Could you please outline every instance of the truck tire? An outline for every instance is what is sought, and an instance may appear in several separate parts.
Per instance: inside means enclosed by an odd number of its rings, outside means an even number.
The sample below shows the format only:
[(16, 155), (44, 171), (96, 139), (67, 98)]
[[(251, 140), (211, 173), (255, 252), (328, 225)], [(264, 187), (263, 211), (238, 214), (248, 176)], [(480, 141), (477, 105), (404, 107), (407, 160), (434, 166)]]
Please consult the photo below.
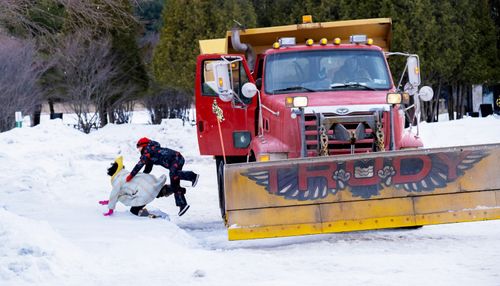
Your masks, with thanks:
[(224, 162), (223, 158), (216, 158), (217, 181), (218, 185), (218, 193), (220, 212), (221, 212), (221, 216), (225, 221), (225, 206), (224, 185)]

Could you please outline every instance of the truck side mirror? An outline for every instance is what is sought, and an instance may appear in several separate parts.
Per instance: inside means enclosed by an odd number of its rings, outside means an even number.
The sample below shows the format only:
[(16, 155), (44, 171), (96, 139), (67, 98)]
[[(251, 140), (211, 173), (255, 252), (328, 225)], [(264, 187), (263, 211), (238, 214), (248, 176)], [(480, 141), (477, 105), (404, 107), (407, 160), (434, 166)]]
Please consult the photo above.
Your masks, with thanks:
[(219, 95), (219, 97), (222, 101), (227, 102), (231, 101), (233, 97), (234, 93), (232, 89), (232, 84), (230, 74), (230, 63), (226, 61), (213, 61), (208, 65), (207, 70), (210, 80), (206, 80), (206, 84)]
[(242, 87), (242, 93), (246, 98), (250, 98), (254, 97), (258, 90), (257, 89), (256, 85), (250, 82), (246, 82)]
[(417, 56), (409, 56), (407, 59), (407, 64), (409, 83), (415, 88), (419, 86), (421, 82), (420, 75), (420, 71), (419, 60)]
[(423, 86), (418, 93), (418, 98), (419, 98), (424, 101), (430, 101), (433, 97), (433, 90), (431, 87), (427, 86)]

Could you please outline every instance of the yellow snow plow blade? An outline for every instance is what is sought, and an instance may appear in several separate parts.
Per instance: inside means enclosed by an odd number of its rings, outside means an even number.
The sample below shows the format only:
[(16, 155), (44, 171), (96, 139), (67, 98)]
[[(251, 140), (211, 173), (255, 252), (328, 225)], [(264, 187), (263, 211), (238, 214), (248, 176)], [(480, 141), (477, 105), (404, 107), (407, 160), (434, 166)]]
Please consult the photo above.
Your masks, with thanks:
[(417, 226), (448, 223), (500, 219), (500, 144), (488, 145), (374, 153), (360, 155), (320, 157), (269, 162), (226, 165), (225, 178), (226, 219), (229, 240), (237, 240), (352, 231)]

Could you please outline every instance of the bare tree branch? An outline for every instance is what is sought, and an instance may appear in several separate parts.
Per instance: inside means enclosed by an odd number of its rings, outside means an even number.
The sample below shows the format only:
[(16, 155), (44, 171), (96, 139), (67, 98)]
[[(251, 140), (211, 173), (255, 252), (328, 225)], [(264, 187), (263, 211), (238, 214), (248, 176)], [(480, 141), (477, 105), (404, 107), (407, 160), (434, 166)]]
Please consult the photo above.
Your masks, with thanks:
[[(51, 0), (54, 5), (59, 5), (63, 7), (65, 11), (65, 16), (68, 20), (65, 23), (67, 29), (75, 31), (79, 29), (93, 27), (101, 31), (110, 29), (114, 27), (127, 26), (137, 21), (129, 10), (128, 1), (107, 0), (81, 1), (83, 0)], [(30, 12), (36, 11), (51, 17), (55, 17), (55, 15), (37, 8), (36, 1), (30, 0), (2, 0), (0, 3), (0, 22), (9, 27), (13, 27), (22, 28), (32, 34), (39, 34), (50, 35), (50, 31), (44, 26), (33, 21), (30, 17)], [(134, 3), (137, 1), (129, 1)]]
[(89, 31), (85, 32), (77, 32), (64, 38), (60, 45), (56, 67), (61, 74), (61, 76), (56, 84), (59, 92), (58, 97), (69, 104), (77, 116), (79, 128), (86, 133), (89, 133), (92, 127), (97, 127), (99, 121), (98, 108), (106, 103), (111, 96), (115, 94), (113, 90), (112, 79), (117, 76), (119, 71), (114, 58), (111, 53), (111, 40), (107, 37), (98, 38), (91, 41), (87, 41)]
[(89, 41), (91, 31), (79, 31), (64, 37), (58, 46), (56, 69), (60, 74), (54, 84), (57, 98), (69, 103), (73, 112), (77, 115), (79, 128), (86, 133), (90, 132), (92, 128), (100, 125), (100, 116), (108, 116), (101, 111), (109, 108), (111, 113), (115, 108), (130, 111), (128, 104), (135, 95), (136, 90), (132, 84), (115, 84), (120, 78), (120, 63), (111, 51), (111, 36), (102, 36)]
[(49, 64), (36, 58), (37, 51), (33, 41), (16, 39), (7, 36), (0, 33), (0, 103), (0, 131), (6, 131), (14, 126), (14, 115), (15, 111), (21, 111), (26, 114), (33, 112), (35, 106), (41, 102), (42, 92), (37, 83), (41, 76), (48, 68)]

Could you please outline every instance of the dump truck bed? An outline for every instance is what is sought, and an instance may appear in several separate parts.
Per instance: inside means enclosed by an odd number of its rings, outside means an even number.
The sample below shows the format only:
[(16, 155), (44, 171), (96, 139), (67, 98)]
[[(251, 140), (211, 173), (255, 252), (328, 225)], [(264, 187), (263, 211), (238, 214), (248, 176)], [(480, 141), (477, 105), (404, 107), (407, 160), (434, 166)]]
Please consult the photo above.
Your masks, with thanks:
[[(337, 37), (341, 39), (343, 43), (348, 43), (349, 37), (354, 34), (364, 34), (373, 39), (375, 44), (386, 51), (390, 50), (391, 38), (391, 30), (392, 22), (390, 18), (377, 18), (369, 19), (325, 22), (319, 23), (312, 23), (249, 29), (240, 32), (241, 43), (250, 44), (257, 54), (272, 47), (272, 44), (282, 37), (295, 37), (298, 43), (304, 43), (308, 39), (312, 39), (318, 41), (322, 38), (326, 38), (330, 41)], [(206, 40), (200, 40), (200, 54), (227, 54), (236, 52), (231, 45), (232, 32), (228, 31), (225, 38)]]

